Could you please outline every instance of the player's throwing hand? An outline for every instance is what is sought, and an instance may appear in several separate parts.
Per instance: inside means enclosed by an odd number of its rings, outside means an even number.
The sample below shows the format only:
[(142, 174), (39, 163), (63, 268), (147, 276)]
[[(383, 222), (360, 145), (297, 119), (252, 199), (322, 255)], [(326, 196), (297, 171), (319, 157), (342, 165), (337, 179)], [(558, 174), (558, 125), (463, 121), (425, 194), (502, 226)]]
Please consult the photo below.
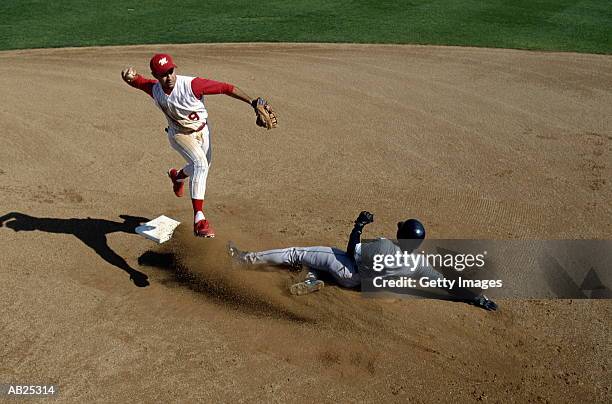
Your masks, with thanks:
[(134, 68), (130, 66), (125, 69), (121, 72), (121, 75), (124, 81), (129, 84), (130, 83), (134, 80), (136, 76), (136, 72)]

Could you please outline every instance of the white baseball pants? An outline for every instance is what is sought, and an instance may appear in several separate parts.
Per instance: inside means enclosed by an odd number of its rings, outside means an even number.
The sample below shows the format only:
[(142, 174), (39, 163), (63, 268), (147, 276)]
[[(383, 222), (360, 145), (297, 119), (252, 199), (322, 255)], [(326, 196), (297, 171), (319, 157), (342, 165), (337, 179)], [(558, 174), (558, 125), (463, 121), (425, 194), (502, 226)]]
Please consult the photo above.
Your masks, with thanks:
[(210, 134), (208, 124), (200, 131), (188, 134), (178, 133), (169, 128), (168, 133), (168, 139), (172, 147), (185, 159), (187, 163), (182, 169), (185, 174), (189, 176), (190, 192), (191, 199), (204, 199), (206, 188), (206, 183), (211, 161), (211, 157)]

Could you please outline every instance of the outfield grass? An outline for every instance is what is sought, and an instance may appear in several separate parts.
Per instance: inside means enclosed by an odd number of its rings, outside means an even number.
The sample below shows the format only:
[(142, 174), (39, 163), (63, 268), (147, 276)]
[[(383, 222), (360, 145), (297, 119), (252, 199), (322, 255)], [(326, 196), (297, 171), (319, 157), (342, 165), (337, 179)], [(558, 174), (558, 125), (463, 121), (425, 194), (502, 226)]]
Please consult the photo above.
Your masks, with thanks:
[(400, 0), (393, 1), (381, 0), (271, 0), (258, 2), (251, 0), (153, 0), (149, 1), (111, 0), (1, 0), (0, 5), (0, 49), (133, 44), (231, 42), (336, 42), (437, 44), (570, 51), (612, 54), (612, 0), (607, 0)]

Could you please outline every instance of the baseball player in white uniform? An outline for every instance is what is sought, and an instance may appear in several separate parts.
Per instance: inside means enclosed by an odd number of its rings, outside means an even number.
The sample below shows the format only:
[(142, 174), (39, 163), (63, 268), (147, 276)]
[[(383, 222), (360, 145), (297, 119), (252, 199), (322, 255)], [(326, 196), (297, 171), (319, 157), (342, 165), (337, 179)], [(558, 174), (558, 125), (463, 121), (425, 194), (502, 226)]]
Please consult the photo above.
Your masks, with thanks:
[[(228, 252), (238, 263), (254, 265), (259, 264), (285, 266), (291, 268), (299, 268), (303, 265), (309, 270), (305, 281), (294, 284), (290, 288), (290, 292), (295, 295), (302, 295), (319, 290), (325, 285), (318, 277), (318, 272), (324, 272), (330, 274), (336, 283), (347, 288), (355, 288), (361, 284), (360, 270), (372, 269), (375, 255), (388, 255), (393, 256), (404, 251), (411, 253), (419, 247), (425, 237), (425, 229), (421, 222), (415, 219), (411, 219), (398, 223), (397, 238), (399, 243), (383, 238), (379, 238), (373, 241), (361, 243), (361, 234), (364, 226), (373, 222), (373, 214), (363, 211), (358, 217), (351, 233), (346, 251), (335, 248), (322, 246), (310, 247), (293, 247), (255, 252), (242, 251), (231, 242), (228, 246)], [(427, 278), (434, 281), (443, 279), (443, 275), (425, 263), (408, 266), (385, 267), (385, 276), (403, 276), (416, 279)], [(445, 289), (469, 303), (487, 310), (497, 310), (497, 304), (482, 294), (476, 294), (465, 288), (454, 288), (453, 290)]]
[(169, 54), (155, 54), (150, 61), (151, 72), (155, 79), (149, 79), (137, 74), (132, 66), (122, 70), (122, 78), (126, 83), (147, 93), (167, 118), (167, 134), (170, 145), (188, 162), (182, 169), (171, 168), (168, 173), (173, 185), (173, 191), (178, 198), (184, 195), (184, 183), (189, 179), (190, 193), (194, 214), (194, 235), (200, 237), (214, 238), (215, 232), (203, 212), (206, 184), (211, 162), (210, 131), (208, 123), (208, 114), (205, 104), (205, 95), (218, 94), (225, 94), (249, 104), (254, 108), (257, 117), (256, 124), (270, 129), (276, 126), (276, 118), (270, 106), (261, 98), (253, 99), (235, 85), (202, 78), (186, 76), (176, 74), (177, 67)]

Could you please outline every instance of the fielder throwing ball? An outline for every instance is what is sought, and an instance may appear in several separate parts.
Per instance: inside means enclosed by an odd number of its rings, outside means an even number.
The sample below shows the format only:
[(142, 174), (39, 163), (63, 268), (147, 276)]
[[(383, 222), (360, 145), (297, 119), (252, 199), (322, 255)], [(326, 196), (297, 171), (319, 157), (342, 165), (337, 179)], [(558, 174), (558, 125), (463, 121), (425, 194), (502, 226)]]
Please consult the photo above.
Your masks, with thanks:
[(203, 78), (176, 75), (177, 67), (169, 54), (155, 54), (150, 61), (151, 72), (155, 79), (150, 79), (137, 74), (133, 67), (125, 68), (121, 74), (126, 83), (147, 93), (167, 118), (168, 126), (166, 130), (170, 144), (188, 163), (181, 169), (171, 168), (168, 173), (173, 185), (173, 191), (178, 198), (184, 195), (184, 182), (189, 179), (191, 197), (194, 214), (194, 235), (200, 237), (214, 237), (215, 233), (210, 223), (204, 215), (203, 210), (207, 178), (211, 162), (210, 132), (207, 112), (204, 101), (204, 95), (224, 94), (250, 104), (255, 111), (257, 125), (269, 129), (277, 127), (277, 119), (270, 105), (262, 98), (252, 98), (236, 86)]
[[(367, 242), (361, 243), (361, 234), (365, 225), (373, 222), (373, 216), (370, 212), (364, 211), (357, 218), (349, 238), (346, 252), (336, 248), (320, 246), (314, 247), (294, 247), (256, 252), (241, 251), (232, 242), (228, 246), (228, 253), (238, 262), (242, 264), (261, 264), (286, 266), (292, 268), (299, 268), (303, 265), (309, 269), (306, 280), (291, 286), (290, 292), (295, 295), (301, 295), (320, 290), (324, 285), (322, 281), (318, 279), (318, 272), (324, 272), (330, 274), (336, 283), (343, 287), (352, 288), (359, 286), (361, 282), (360, 270), (372, 269), (375, 255), (394, 255), (405, 252), (411, 253), (419, 247), (425, 237), (425, 229), (421, 222), (415, 219), (410, 219), (398, 223), (397, 234), (398, 243), (382, 238)], [(387, 276), (404, 276), (416, 279), (425, 277), (431, 280), (443, 279), (443, 275), (425, 263), (415, 267), (400, 266), (388, 267), (384, 269)], [(474, 293), (467, 288), (455, 288), (446, 290), (454, 295), (459, 296), (467, 302), (487, 310), (496, 310), (497, 306), (495, 302), (483, 295)]]

